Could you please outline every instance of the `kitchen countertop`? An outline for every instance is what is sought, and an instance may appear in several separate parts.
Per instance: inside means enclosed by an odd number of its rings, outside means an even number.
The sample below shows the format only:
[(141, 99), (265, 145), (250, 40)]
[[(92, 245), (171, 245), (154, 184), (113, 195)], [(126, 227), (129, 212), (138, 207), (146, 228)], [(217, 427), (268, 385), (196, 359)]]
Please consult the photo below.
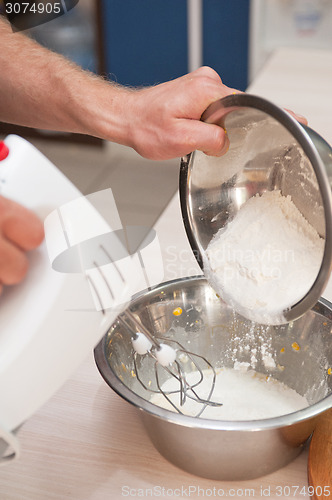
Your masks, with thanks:
[[(20, 460), (9, 466), (0, 469), (0, 500), (46, 500), (50, 499), (99, 500), (127, 498), (197, 498), (226, 496), (276, 499), (288, 497), (300, 499), (309, 498), (307, 491), (307, 449), (293, 462), (279, 471), (259, 479), (241, 482), (220, 482), (202, 479), (181, 471), (161, 457), (150, 442), (134, 408), (111, 391), (101, 378), (90, 354), (86, 360), (64, 385), (19, 431), (22, 453)], [(304, 115), (309, 119), (309, 124), (332, 144), (332, 101), (330, 93), (332, 86), (332, 52), (311, 50), (281, 49), (274, 53), (248, 90)], [(200, 273), (187, 241), (181, 218), (177, 193), (155, 225), (163, 253), (166, 280)], [(324, 296), (332, 301), (331, 280)]]

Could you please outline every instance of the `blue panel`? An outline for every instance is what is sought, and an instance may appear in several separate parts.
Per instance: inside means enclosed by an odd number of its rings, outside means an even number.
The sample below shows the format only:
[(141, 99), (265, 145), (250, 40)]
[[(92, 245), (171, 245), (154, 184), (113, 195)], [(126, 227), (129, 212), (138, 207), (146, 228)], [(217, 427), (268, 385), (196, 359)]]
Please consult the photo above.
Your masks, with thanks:
[(246, 89), (248, 82), (248, 47), (249, 25), (249, 6), (250, 2), (247, 0), (204, 0), (203, 31), (203, 56), (204, 64), (212, 67), (219, 73), (226, 85), (242, 90)]
[(109, 77), (121, 84), (134, 85), (149, 85), (173, 79), (187, 72), (187, 19), (186, 0), (102, 0), (103, 17), (105, 40), (105, 66)]

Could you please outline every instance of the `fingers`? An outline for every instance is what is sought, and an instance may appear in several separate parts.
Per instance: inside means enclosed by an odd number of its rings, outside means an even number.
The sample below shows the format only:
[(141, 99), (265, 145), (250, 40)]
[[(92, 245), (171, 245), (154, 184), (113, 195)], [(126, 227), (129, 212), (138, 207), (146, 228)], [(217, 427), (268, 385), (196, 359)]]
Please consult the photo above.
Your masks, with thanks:
[(222, 98), (232, 94), (240, 92), (223, 84), (218, 74), (210, 68), (203, 67), (188, 75), (182, 80), (181, 87), (174, 85), (174, 93), (172, 101), (171, 110), (175, 116), (179, 118), (200, 119), (200, 118), (209, 105), (217, 101)]
[(26, 256), (24, 252), (8, 241), (0, 237), (0, 283), (6, 285), (11, 285), (16, 284), (23, 280), (27, 272), (28, 268), (28, 261)]
[(224, 85), (219, 75), (212, 69), (205, 66), (179, 78), (150, 88), (139, 90), (130, 96), (128, 108), (134, 111), (129, 126), (131, 131), (129, 145), (145, 158), (161, 160), (183, 156), (195, 149), (199, 149), (213, 155), (221, 155), (227, 148), (227, 141), (223, 129), (217, 126), (202, 124), (201, 119), (202, 115), (209, 105), (223, 97), (239, 92)]
[[(220, 88), (220, 93), (219, 98), (225, 97), (225, 96), (233, 94), (244, 93), (236, 89), (228, 87), (222, 83), (222, 79), (216, 71), (211, 68), (207, 66), (203, 66), (185, 76), (190, 78), (195, 77), (206, 77), (211, 79), (215, 82), (223, 85)], [(286, 111), (292, 116), (300, 123), (307, 125), (309, 121), (303, 116), (298, 114), (291, 110), (285, 108)]]
[(297, 114), (294, 112), (290, 110), (285, 108), (285, 112), (286, 111), (294, 118), (300, 123), (307, 125), (308, 123), (307, 119), (301, 115)]
[(227, 135), (222, 127), (213, 124), (209, 124), (199, 121), (192, 121), (190, 122), (185, 122), (181, 131), (182, 137), (188, 137), (187, 141), (189, 146), (188, 153), (197, 149), (208, 155), (221, 156), (227, 152), (229, 147), (229, 141)]
[(10, 215), (5, 219), (2, 225), (2, 233), (5, 238), (24, 250), (28, 251), (33, 249), (40, 245), (44, 237), (43, 227), (39, 219), (31, 212), (25, 209), (23, 210), (19, 210), (18, 213)]
[(43, 224), (35, 214), (26, 208), (6, 198), (0, 197), (0, 228), (2, 236), (20, 248), (26, 251), (31, 250), (40, 245), (44, 237)]
[(43, 225), (36, 215), (29, 210), (14, 202), (0, 196), (0, 294), (2, 290), (2, 285), (11, 285), (16, 284), (23, 280), (28, 270), (28, 260), (25, 254), (26, 251), (36, 248), (42, 241), (44, 237)]

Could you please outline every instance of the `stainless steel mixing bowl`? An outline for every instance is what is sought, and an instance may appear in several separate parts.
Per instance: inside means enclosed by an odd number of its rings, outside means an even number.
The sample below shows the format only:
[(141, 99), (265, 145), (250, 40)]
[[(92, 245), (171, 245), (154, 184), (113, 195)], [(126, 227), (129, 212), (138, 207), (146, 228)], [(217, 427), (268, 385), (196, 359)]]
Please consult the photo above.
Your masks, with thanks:
[[(95, 350), (96, 363), (107, 384), (128, 402), (136, 406), (154, 445), (164, 457), (177, 466), (193, 474), (211, 479), (228, 480), (241, 480), (258, 477), (272, 472), (284, 466), (298, 455), (313, 431), (318, 416), (332, 406), (332, 376), (328, 374), (332, 363), (332, 304), (322, 299), (300, 319), (286, 325), (269, 327), (256, 324), (242, 318), (220, 300), (204, 278), (192, 277), (164, 283), (152, 290), (140, 293), (129, 307), (153, 335), (179, 340), (188, 350), (203, 355), (216, 367), (233, 367), (235, 361), (253, 363), (253, 352), (256, 359), (255, 369), (284, 383), (306, 397), (311, 405), (307, 408), (287, 415), (262, 420), (250, 421), (243, 414), (243, 421), (220, 421), (194, 417), (186, 416), (163, 409), (150, 403), (151, 393), (143, 388), (133, 374), (133, 351), (130, 332), (117, 321), (109, 330)], [(181, 307), (183, 311), (180, 316), (174, 316), (173, 312), (175, 307)], [(152, 365), (148, 363), (141, 368), (151, 371), (150, 376), (154, 377)], [(275, 365), (265, 362), (266, 356), (273, 358)]]
[(197, 151), (182, 160), (180, 175), (180, 194), (183, 219), (189, 241), (199, 264), (203, 268), (203, 255), (213, 236), (233, 219), (243, 204), (254, 195), (277, 189), (285, 196), (290, 195), (297, 208), (325, 241), (324, 253), (319, 272), (311, 288), (303, 299), (283, 313), (286, 321), (297, 319), (314, 305), (322, 294), (332, 270), (332, 149), (326, 141), (310, 128), (300, 124), (288, 113), (267, 100), (248, 94), (237, 94), (222, 99), (212, 104), (203, 115), (202, 119), (209, 123), (214, 123), (226, 129), (229, 142), (229, 150), (221, 158), (209, 157)]

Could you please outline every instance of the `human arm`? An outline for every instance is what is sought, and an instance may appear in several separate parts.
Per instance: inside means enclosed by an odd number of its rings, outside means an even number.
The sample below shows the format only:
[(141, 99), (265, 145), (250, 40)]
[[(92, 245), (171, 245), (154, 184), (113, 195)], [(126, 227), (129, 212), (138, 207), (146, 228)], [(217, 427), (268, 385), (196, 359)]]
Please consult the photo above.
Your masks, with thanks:
[(1, 44), (0, 59), (1, 70), (0, 77), (1, 92), (0, 105), (0, 120), (21, 125), (55, 130), (88, 134), (132, 147), (146, 158), (161, 159), (181, 156), (195, 149), (200, 149), (212, 154), (220, 154), (224, 143), (224, 131), (217, 126), (205, 124), (199, 121), (201, 115), (210, 103), (234, 91), (222, 84), (219, 76), (210, 68), (202, 68), (181, 78), (152, 87), (136, 90), (114, 84), (81, 69), (61, 56), (44, 48), (20, 33), (13, 33), (10, 27), (4, 20), (0, 20), (0, 40)]
[[(216, 154), (220, 153), (223, 143), (223, 130), (218, 127), (206, 125), (198, 120), (209, 103), (225, 94), (225, 88), (219, 77), (212, 69), (205, 68), (172, 82), (145, 89), (135, 90), (116, 85), (81, 69), (61, 56), (44, 48), (20, 33), (13, 33), (9, 25), (0, 18), (0, 89), (0, 121), (33, 127), (88, 134), (130, 146), (147, 158), (163, 159), (183, 155), (199, 147)], [(41, 223), (22, 207), (0, 197), (0, 292), (3, 284), (13, 284), (22, 280), (27, 270), (26, 251), (38, 245), (43, 237)], [(38, 237), (30, 241), (35, 230)], [(26, 231), (32, 229), (29, 236)]]

